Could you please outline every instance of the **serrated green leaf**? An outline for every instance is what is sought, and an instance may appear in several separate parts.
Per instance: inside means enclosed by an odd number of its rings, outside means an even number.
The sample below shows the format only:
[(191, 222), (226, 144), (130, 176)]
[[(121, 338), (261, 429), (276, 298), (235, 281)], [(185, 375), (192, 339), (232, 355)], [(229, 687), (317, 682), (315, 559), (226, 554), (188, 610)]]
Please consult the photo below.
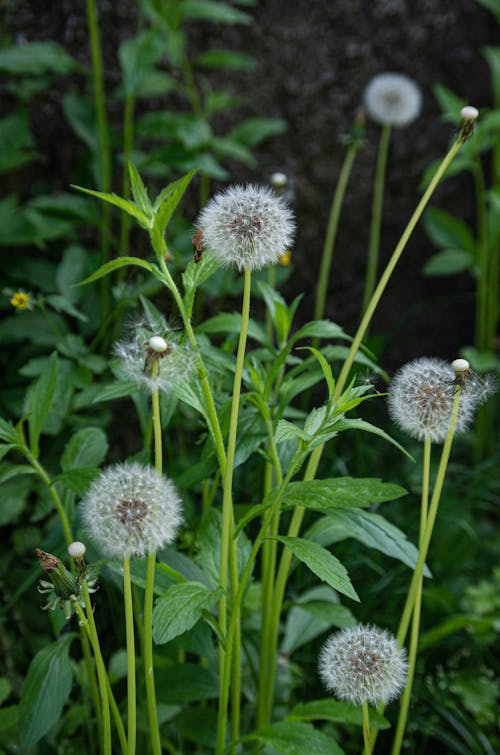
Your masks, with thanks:
[(19, 439), (15, 430), (11, 423), (4, 419), (0, 417), (0, 440), (2, 440), (11, 443), (17, 443)]
[(66, 445), (61, 460), (61, 469), (66, 470), (83, 467), (99, 467), (104, 460), (108, 449), (108, 444), (105, 432), (99, 428), (91, 427), (79, 430), (74, 434)]
[(69, 649), (75, 635), (69, 634), (38, 652), (31, 662), (25, 682), (19, 707), (19, 720), (21, 748), (26, 749), (38, 742), (51, 728), (59, 719), (66, 701), (71, 690), (73, 674), (69, 654)]
[(121, 197), (113, 193), (109, 193), (92, 190), (72, 184), (72, 188), (94, 197), (102, 200), (119, 208), (136, 219), (140, 226), (145, 229), (150, 229), (150, 221), (146, 214), (141, 210), (132, 202)]
[(141, 212), (142, 211), (147, 218), (149, 218), (152, 212), (152, 205), (147, 190), (137, 169), (130, 161), (128, 167), (131, 185), (131, 188), (135, 203)]
[[(225, 334), (240, 334), (242, 319), (240, 313), (222, 313), (210, 318), (197, 328), (196, 332), (202, 333)], [(248, 336), (262, 344), (266, 344), (268, 340), (267, 336), (263, 327), (251, 318), (248, 325)]]
[(112, 272), (118, 269), (129, 265), (141, 267), (154, 274), (155, 274), (156, 269), (152, 264), (141, 258), (133, 257), (121, 257), (108, 262), (103, 265), (91, 275), (79, 283), (78, 285), (82, 286), (99, 279)]
[(201, 284), (207, 280), (219, 269), (219, 265), (215, 258), (210, 253), (205, 252), (200, 262), (196, 263), (192, 261), (189, 263), (182, 275), (183, 284), (185, 292), (184, 301), (188, 315), (191, 315), (196, 290)]
[(359, 601), (359, 597), (355, 591), (350, 580), (346, 569), (335, 556), (317, 543), (309, 541), (303, 538), (284, 536), (277, 536), (269, 538), (281, 542), (290, 549), (294, 556), (307, 565), (310, 570), (317, 576), (336, 590), (346, 595), (354, 600)]
[(172, 586), (156, 603), (153, 613), (153, 638), (155, 643), (160, 644), (166, 643), (193, 627), (201, 618), (204, 610), (208, 610), (221, 595), (221, 590), (211, 590), (201, 583), (195, 582), (186, 582), (182, 584)]
[(381, 429), (359, 418), (348, 419), (346, 418), (338, 421), (335, 425), (337, 432), (352, 429), (361, 430), (379, 436), (393, 445), (401, 451), (406, 456), (411, 460), (414, 461), (413, 457), (395, 440)]
[(447, 249), (432, 256), (425, 264), (422, 269), (423, 274), (429, 276), (443, 276), (457, 274), (467, 271), (473, 271), (475, 263), (474, 256), (469, 252), (459, 249)]
[(280, 420), (277, 425), (275, 433), (275, 442), (278, 444), (290, 440), (300, 439), (307, 442), (310, 439), (308, 435), (304, 430), (288, 420)]
[(258, 117), (245, 120), (233, 129), (227, 136), (250, 147), (255, 147), (268, 139), (283, 133), (288, 130), (288, 125), (285, 120), (274, 118), (262, 118)]
[(185, 176), (170, 184), (162, 190), (156, 199), (153, 206), (154, 217), (151, 235), (153, 246), (157, 254), (163, 254), (162, 246), (164, 239), (165, 230), (173, 214), (197, 170), (191, 170)]
[(60, 45), (54, 42), (41, 42), (23, 43), (15, 46), (7, 47), (0, 51), (0, 70), (10, 74), (19, 75), (33, 74), (37, 76), (45, 72), (52, 72), (58, 74), (68, 74), (80, 66)]
[(36, 471), (32, 466), (25, 464), (2, 464), (0, 467), (0, 484), (2, 484), (13, 478), (16, 478), (25, 475), (32, 475), (36, 473)]
[(35, 384), (30, 387), (27, 399), (27, 409), (29, 432), (29, 436), (30, 450), (37, 459), (39, 451), (39, 439), (42, 429), (44, 421), (50, 410), (53, 397), (56, 389), (58, 364), (57, 354), (55, 351), (51, 356), (46, 367)]
[[(308, 537), (325, 546), (350, 537), (354, 538), (368, 547), (378, 550), (386, 555), (399, 560), (414, 570), (418, 557), (418, 549), (408, 540), (403, 532), (380, 515), (360, 510), (343, 510), (339, 509), (316, 522), (308, 532)], [(424, 573), (427, 577), (431, 576), (429, 569), (425, 567)]]
[(311, 725), (300, 721), (287, 720), (278, 722), (258, 731), (248, 739), (256, 739), (263, 742), (274, 751), (283, 755), (327, 755), (344, 755), (344, 752), (334, 740)]
[(99, 476), (99, 469), (92, 467), (82, 467), (78, 468), (70, 469), (55, 477), (52, 482), (61, 484), (79, 496), (83, 495), (87, 490), (91, 482)]
[(406, 490), (398, 485), (384, 482), (376, 478), (362, 478), (340, 477), (329, 479), (293, 482), (288, 485), (283, 496), (284, 503), (289, 506), (299, 506), (319, 510), (335, 508), (360, 508), (396, 499), (407, 494)]
[[(286, 720), (302, 720), (306, 721), (317, 720), (323, 720), (360, 726), (362, 726), (362, 711), (361, 707), (347, 702), (326, 698), (297, 704), (291, 711)], [(376, 729), (386, 729), (391, 727), (389, 723), (380, 713), (371, 707), (369, 711), (370, 723), (370, 727)]]

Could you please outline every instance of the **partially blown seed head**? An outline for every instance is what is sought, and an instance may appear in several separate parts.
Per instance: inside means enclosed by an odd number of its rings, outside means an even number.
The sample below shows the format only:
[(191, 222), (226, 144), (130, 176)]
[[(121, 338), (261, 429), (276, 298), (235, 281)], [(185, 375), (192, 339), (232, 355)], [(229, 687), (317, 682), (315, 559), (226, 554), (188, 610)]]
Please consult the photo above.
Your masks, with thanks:
[(292, 213), (283, 198), (278, 196), (268, 187), (248, 185), (232, 187), (212, 198), (201, 213), (197, 222), (198, 229), (202, 232), (205, 245), (223, 266), (234, 266), (240, 271), (246, 269), (257, 270), (269, 264), (275, 264), (289, 247), (293, 239), (295, 225)]
[[(388, 391), (388, 408), (393, 420), (413, 438), (422, 441), (427, 438), (436, 443), (443, 442), (447, 435), (454, 398), (456, 373), (451, 365), (441, 359), (424, 357), (412, 361), (403, 366), (392, 379)], [(488, 378), (484, 380), (471, 379), (463, 381), (455, 432), (464, 432), (472, 422), (476, 408), (486, 400), (492, 391), (492, 384)]]
[(368, 114), (375, 122), (400, 127), (408, 125), (417, 118), (421, 110), (422, 96), (419, 86), (411, 79), (403, 74), (385, 73), (374, 77), (365, 89), (364, 98), (364, 103)]
[(105, 556), (121, 558), (144, 555), (161, 548), (174, 540), (177, 529), (182, 520), (180, 499), (172, 482), (154, 469), (134, 462), (119, 464), (109, 467), (91, 484), (81, 505), (83, 522), (92, 539)]
[(359, 626), (342, 630), (331, 636), (326, 642), (321, 650), (319, 658), (319, 672), (325, 686), (339, 698), (357, 704), (367, 701), (373, 705), (386, 704), (399, 696), (405, 684), (407, 667), (405, 650), (398, 646), (396, 639), (387, 631), (371, 625), (359, 625)]

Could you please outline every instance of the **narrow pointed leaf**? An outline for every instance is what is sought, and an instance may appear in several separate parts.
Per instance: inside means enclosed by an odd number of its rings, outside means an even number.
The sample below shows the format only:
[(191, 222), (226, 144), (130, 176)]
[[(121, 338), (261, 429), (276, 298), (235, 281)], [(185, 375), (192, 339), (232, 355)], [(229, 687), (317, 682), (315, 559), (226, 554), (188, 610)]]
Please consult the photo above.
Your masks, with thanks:
[(141, 258), (133, 257), (120, 257), (109, 262), (103, 265), (87, 278), (76, 285), (85, 285), (98, 279), (120, 268), (130, 265), (141, 267), (154, 274), (155, 274), (156, 269), (152, 264)]
[(275, 752), (285, 755), (331, 755), (344, 755), (344, 751), (340, 747), (333, 739), (320, 731), (310, 724), (300, 721), (292, 721), (288, 720), (275, 723), (257, 732), (251, 738), (264, 742), (268, 746)]
[(58, 365), (57, 354), (55, 351), (49, 359), (48, 363), (35, 384), (30, 388), (28, 396), (28, 418), (30, 449), (33, 455), (37, 458), (39, 450), (39, 438), (42, 430), (43, 424), (50, 410), (56, 387), (57, 381), (57, 373)]
[(150, 229), (150, 223), (148, 218), (145, 213), (138, 208), (134, 203), (119, 196), (113, 193), (100, 192), (75, 185), (72, 185), (72, 187), (82, 192), (94, 197), (102, 200), (119, 208), (136, 219), (140, 226), (146, 229)]
[(220, 596), (220, 590), (211, 590), (201, 583), (193, 582), (186, 582), (171, 587), (156, 603), (153, 614), (153, 638), (156, 644), (160, 644), (168, 642), (179, 635), (192, 628), (202, 616), (204, 610), (208, 610)]

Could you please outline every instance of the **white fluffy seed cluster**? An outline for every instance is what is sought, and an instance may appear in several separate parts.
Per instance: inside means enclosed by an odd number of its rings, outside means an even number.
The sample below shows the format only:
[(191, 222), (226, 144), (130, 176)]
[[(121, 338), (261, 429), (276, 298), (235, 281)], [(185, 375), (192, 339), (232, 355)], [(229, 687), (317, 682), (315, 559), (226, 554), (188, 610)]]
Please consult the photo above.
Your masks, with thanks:
[[(166, 323), (159, 324), (142, 321), (135, 324), (127, 338), (116, 343), (113, 348), (114, 354), (119, 359), (118, 368), (119, 377), (132, 382), (151, 393), (155, 389), (165, 392), (188, 378), (194, 367), (194, 354), (186, 347), (177, 343), (169, 334)], [(153, 370), (153, 361), (157, 361), (157, 370)]]
[(405, 685), (407, 669), (406, 652), (398, 646), (396, 638), (387, 631), (371, 625), (359, 625), (359, 626), (342, 630), (331, 636), (321, 649), (319, 659), (319, 672), (325, 687), (339, 698), (355, 704), (361, 704), (366, 701), (375, 706), (388, 703), (399, 696)]
[(277, 196), (269, 187), (249, 185), (231, 187), (213, 197), (202, 211), (197, 222), (198, 229), (202, 232), (205, 245), (223, 266), (234, 266), (240, 271), (246, 269), (257, 270), (269, 264), (275, 264), (290, 246), (293, 239), (295, 225), (292, 212), (282, 197)]
[(414, 80), (402, 74), (390, 73), (384, 73), (374, 77), (367, 86), (364, 93), (364, 103), (369, 117), (377, 123), (400, 127), (408, 125), (419, 116), (422, 104), (422, 97), (420, 89)]
[[(444, 442), (448, 432), (450, 417), (454, 399), (456, 373), (452, 366), (442, 359), (423, 357), (412, 361), (403, 366), (392, 379), (388, 391), (388, 406), (391, 417), (399, 426), (413, 438), (422, 441), (428, 438), (434, 443)], [(464, 432), (472, 422), (477, 407), (486, 401), (493, 389), (492, 383), (488, 377), (484, 380), (472, 377), (463, 381), (455, 432)]]
[(177, 529), (182, 520), (181, 501), (173, 483), (167, 478), (159, 474), (154, 468), (133, 462), (113, 465), (104, 470), (101, 474), (90, 486), (85, 497), (81, 503), (81, 512), (84, 525), (95, 544), (104, 555), (111, 558), (142, 557), (150, 552), (158, 550), (174, 540)]

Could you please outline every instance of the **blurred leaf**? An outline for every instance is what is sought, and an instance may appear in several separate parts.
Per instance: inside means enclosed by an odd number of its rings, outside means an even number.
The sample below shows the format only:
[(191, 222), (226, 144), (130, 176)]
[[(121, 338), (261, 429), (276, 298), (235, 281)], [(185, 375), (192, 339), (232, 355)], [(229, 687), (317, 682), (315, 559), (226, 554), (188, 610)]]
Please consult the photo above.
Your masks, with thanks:
[(309, 724), (299, 721), (285, 720), (287, 721), (278, 722), (258, 731), (248, 739), (257, 739), (263, 742), (274, 751), (283, 755), (304, 755), (308, 753), (316, 755), (344, 755), (344, 752), (333, 739)]
[(229, 158), (237, 161), (252, 168), (256, 167), (258, 163), (249, 148), (233, 139), (227, 137), (215, 138), (212, 141), (212, 146), (218, 158)]
[(50, 410), (53, 397), (56, 389), (58, 365), (57, 353), (54, 352), (51, 356), (46, 367), (35, 384), (31, 386), (27, 395), (27, 412), (29, 429), (30, 449), (33, 455), (37, 458), (39, 451), (39, 438), (42, 430), (43, 424)]
[(155, 643), (160, 644), (166, 643), (193, 627), (201, 618), (204, 610), (210, 609), (213, 604), (222, 594), (221, 590), (211, 590), (201, 583), (195, 582), (186, 582), (181, 584), (173, 586), (160, 598), (156, 602), (153, 614), (153, 638)]
[(407, 494), (406, 490), (399, 485), (383, 482), (376, 478), (362, 478), (341, 477), (330, 479), (290, 482), (283, 496), (283, 501), (289, 506), (301, 506), (318, 510), (336, 508), (364, 507), (393, 500)]
[(2, 705), (8, 697), (12, 690), (11, 682), (5, 677), (0, 677), (0, 705)]
[(224, 68), (230, 70), (254, 70), (257, 65), (255, 59), (245, 54), (236, 51), (228, 50), (208, 50), (195, 58), (194, 63), (203, 67), (212, 68)]
[(268, 139), (281, 134), (288, 130), (288, 126), (287, 122), (281, 119), (273, 118), (252, 118), (244, 121), (229, 132), (228, 136), (230, 139), (238, 141), (248, 146), (255, 147)]
[(118, 55), (123, 74), (123, 86), (126, 94), (137, 96), (141, 91), (143, 81), (162, 55), (164, 48), (161, 36), (156, 29), (150, 28), (121, 43), (118, 51)]
[[(291, 711), (286, 720), (324, 720), (334, 722), (350, 724), (362, 726), (362, 710), (360, 706), (347, 702), (327, 698), (297, 704)], [(390, 728), (390, 723), (376, 710), (371, 707), (369, 711), (370, 723), (370, 727), (376, 729), (386, 729)]]
[(250, 24), (252, 20), (251, 16), (223, 2), (212, 0), (182, 0), (178, 4), (176, 11), (181, 18), (190, 18), (200, 20), (210, 21), (216, 23), (233, 25), (234, 24)]
[(196, 263), (191, 260), (182, 274), (182, 279), (185, 293), (184, 298), (185, 307), (189, 315), (191, 314), (196, 289), (216, 272), (220, 265), (210, 253), (204, 252), (203, 256), (200, 262)]
[(87, 490), (91, 482), (99, 476), (99, 470), (94, 467), (82, 467), (68, 470), (58, 475), (54, 478), (53, 483), (60, 483), (79, 496), (83, 495)]
[(425, 264), (422, 269), (423, 274), (429, 276), (443, 276), (457, 274), (467, 271), (473, 271), (475, 262), (474, 257), (471, 253), (460, 249), (447, 249), (437, 254), (432, 256)]
[(152, 212), (152, 207), (147, 190), (137, 169), (133, 164), (129, 162), (128, 166), (132, 192), (135, 204), (148, 218)]
[(17, 476), (2, 484), (0, 490), (0, 526), (4, 526), (10, 524), (15, 523), (27, 504), (27, 500), (33, 484), (31, 477), (27, 475), (20, 477)]
[(216, 740), (217, 730), (217, 713), (214, 709), (197, 707), (197, 709), (185, 709), (175, 718), (175, 730), (182, 737), (189, 741), (204, 746), (210, 750), (213, 750), (213, 745)]
[(171, 183), (161, 191), (154, 203), (153, 208), (154, 216), (151, 234), (151, 238), (153, 246), (157, 254), (161, 254), (165, 231), (168, 224), (173, 214), (190, 183), (196, 171), (193, 170), (188, 172), (185, 176)]
[(476, 0), (476, 2), (489, 10), (495, 17), (498, 23), (500, 24), (500, 4), (499, 0)]
[[(344, 510), (339, 509), (314, 523), (308, 533), (308, 537), (322, 545), (327, 546), (351, 536), (368, 547), (378, 550), (386, 555), (399, 560), (414, 570), (418, 556), (418, 550), (412, 543), (408, 541), (404, 533), (381, 516), (377, 514), (356, 509)], [(426, 566), (423, 571), (426, 577), (432, 576)]]
[(98, 137), (95, 113), (92, 107), (82, 97), (72, 94), (68, 94), (63, 99), (62, 104), (64, 113), (69, 123), (75, 132), (86, 145), (93, 151), (98, 150)]
[[(497, 102), (500, 95), (500, 47), (486, 46), (482, 48), (482, 52), (490, 68), (493, 84), (494, 95)], [(497, 13), (500, 21), (500, 2), (496, 1)], [(499, 111), (494, 111), (497, 116)]]
[(463, 107), (468, 104), (466, 100), (454, 94), (451, 90), (440, 84), (435, 84), (432, 88), (433, 93), (437, 100), (442, 110), (446, 120), (459, 125), (461, 119), (460, 112)]
[(105, 433), (99, 428), (93, 427), (90, 427), (79, 430), (74, 434), (66, 445), (61, 460), (61, 469), (66, 470), (82, 467), (99, 467), (104, 460), (108, 449), (108, 443)]
[(33, 74), (37, 76), (48, 71), (58, 74), (68, 74), (80, 67), (76, 61), (68, 55), (66, 51), (55, 42), (48, 41), (46, 42), (39, 42), (25, 43), (0, 50), (0, 70), (10, 74), (20, 75)]
[(349, 609), (339, 603), (337, 593), (327, 585), (320, 585), (309, 590), (298, 598), (287, 614), (284, 636), (281, 647), (281, 652), (289, 655), (318, 636), (334, 627), (345, 628), (355, 626), (357, 622)]
[(15, 705), (11, 705), (0, 709), (0, 732), (6, 732), (10, 730), (18, 727), (19, 711), (19, 706)]
[(192, 702), (217, 698), (219, 694), (217, 676), (204, 667), (188, 663), (174, 664), (155, 669), (155, 676), (158, 692), (158, 701), (162, 704), (184, 704)]
[(19, 710), (20, 741), (22, 749), (30, 747), (40, 740), (52, 727), (59, 719), (66, 701), (71, 690), (73, 675), (71, 663), (69, 657), (69, 648), (76, 634), (71, 633), (65, 636), (58, 641), (44, 648), (37, 653), (31, 662), (23, 689)]
[(424, 226), (427, 233), (436, 246), (447, 249), (457, 249), (466, 251), (474, 254), (476, 245), (474, 237), (469, 227), (463, 220), (455, 218), (448, 212), (435, 208), (430, 208), (424, 215)]
[(82, 295), (81, 289), (75, 286), (83, 277), (87, 265), (88, 257), (88, 252), (83, 248), (75, 244), (68, 247), (64, 250), (63, 257), (56, 270), (56, 286), (60, 293), (70, 302), (76, 302)]
[[(241, 329), (241, 314), (237, 313), (221, 313), (210, 318), (200, 325), (196, 330), (196, 332), (214, 334), (239, 334)], [(251, 319), (249, 322), (248, 333), (249, 337), (261, 343), (266, 343), (268, 339), (264, 329), (261, 324)]]
[(317, 543), (309, 541), (303, 538), (284, 536), (278, 536), (269, 538), (281, 542), (290, 549), (293, 555), (308, 566), (311, 571), (323, 581), (338, 591), (346, 595), (354, 600), (359, 601), (359, 598), (352, 585), (347, 571), (337, 558), (327, 550)]
[(32, 161), (36, 155), (32, 150), (33, 146), (33, 140), (29, 128), (28, 118), (24, 112), (17, 112), (5, 117), (0, 120), (0, 143), (2, 147), (0, 151), (0, 173), (4, 173), (15, 170)]

